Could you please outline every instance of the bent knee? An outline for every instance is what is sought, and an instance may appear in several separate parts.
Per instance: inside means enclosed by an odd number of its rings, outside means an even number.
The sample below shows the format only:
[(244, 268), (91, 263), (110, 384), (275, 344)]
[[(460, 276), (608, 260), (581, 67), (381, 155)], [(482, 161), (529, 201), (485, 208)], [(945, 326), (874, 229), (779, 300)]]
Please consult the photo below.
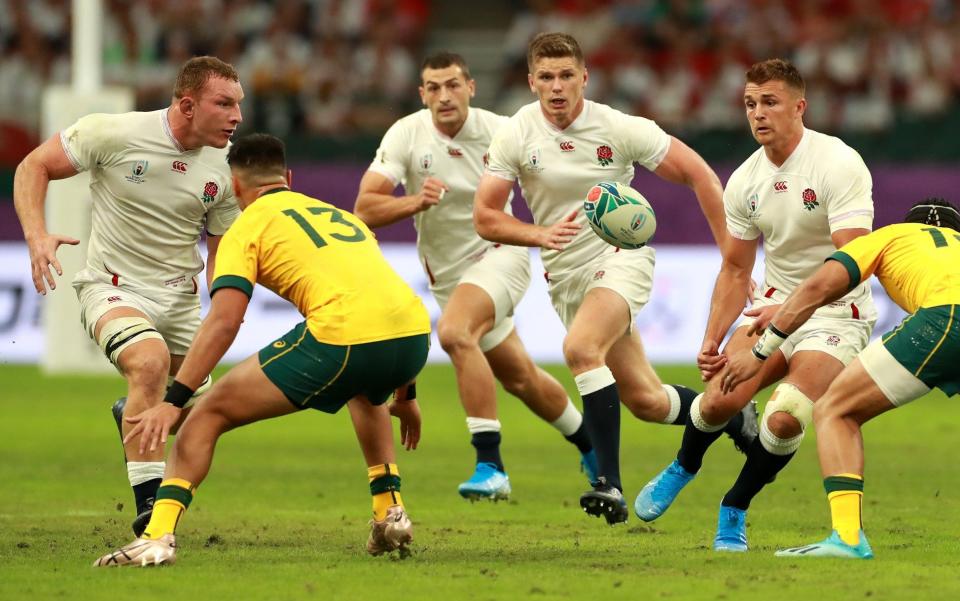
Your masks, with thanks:
[(792, 438), (799, 435), (804, 432), (804, 427), (797, 418), (783, 411), (776, 411), (766, 417), (766, 421), (767, 427), (773, 435), (781, 439), (785, 439)]
[(442, 319), (437, 323), (437, 334), (441, 347), (447, 353), (453, 355), (466, 349), (475, 347), (479, 349), (479, 336), (472, 334), (465, 326), (458, 324), (452, 324)]
[(724, 424), (736, 415), (749, 401), (749, 399), (743, 400), (737, 395), (725, 395), (708, 391), (701, 398), (699, 405), (700, 415), (707, 424), (714, 425)]
[(574, 373), (578, 373), (604, 365), (604, 354), (601, 348), (597, 345), (574, 340), (568, 336), (564, 341), (563, 346), (563, 352), (565, 360), (568, 366)]
[(137, 353), (128, 353), (120, 359), (121, 366), (124, 375), (132, 385), (155, 385), (159, 383), (166, 383), (170, 367), (169, 355), (164, 352), (139, 352)]

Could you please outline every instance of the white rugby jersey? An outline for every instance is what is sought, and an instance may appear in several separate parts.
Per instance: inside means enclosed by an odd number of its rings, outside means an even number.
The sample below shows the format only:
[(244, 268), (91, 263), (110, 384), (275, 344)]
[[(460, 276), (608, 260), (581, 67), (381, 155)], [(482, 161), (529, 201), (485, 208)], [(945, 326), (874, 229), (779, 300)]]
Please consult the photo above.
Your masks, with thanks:
[[(457, 282), (467, 267), (492, 244), (477, 235), (473, 221), (474, 196), (487, 159), (487, 151), (494, 134), (508, 119), (486, 110), (471, 107), (460, 130), (452, 139), (434, 126), (430, 110), (424, 109), (400, 119), (386, 132), (369, 170), (382, 174), (396, 185), (403, 184), (407, 194), (417, 194), (428, 177), (438, 178), (449, 188), (438, 204), (414, 215), (414, 223), (418, 233), (418, 253), (432, 285), (441, 286)], [(504, 210), (512, 215), (509, 200)]]
[[(579, 267), (600, 254), (614, 250), (590, 229), (582, 210), (584, 198), (591, 187), (602, 181), (615, 181), (629, 186), (633, 178), (635, 162), (652, 171), (656, 169), (667, 153), (671, 138), (654, 121), (625, 114), (605, 105), (585, 100), (583, 110), (573, 123), (561, 130), (548, 121), (542, 112), (538, 101), (522, 107), (496, 135), (490, 149), (488, 173), (512, 182), (519, 178), (522, 191), (537, 225), (548, 226), (560, 221), (575, 209), (581, 210), (576, 219), (584, 227), (563, 251), (540, 249), (546, 271), (560, 273)], [(650, 252), (642, 250), (622, 252)]]
[[(872, 229), (873, 215), (872, 178), (860, 155), (839, 139), (805, 128), (801, 141), (787, 160), (779, 168), (768, 159), (762, 147), (750, 156), (731, 176), (724, 193), (727, 228), (734, 237), (745, 240), (754, 240), (762, 234), (764, 238), (765, 268), (764, 287), (757, 292), (778, 300), (784, 297), (821, 266), (826, 258), (836, 250), (831, 238), (832, 232), (852, 228)], [(816, 315), (830, 317), (858, 317), (875, 320), (876, 316), (868, 283), (863, 283), (841, 299), (817, 310)]]
[(92, 225), (87, 254), (87, 268), (114, 274), (114, 284), (153, 288), (159, 287), (180, 288), (193, 285), (193, 277), (204, 268), (197, 244), (204, 224), (209, 234), (222, 235), (239, 214), (226, 161), (227, 149), (208, 147), (184, 151), (172, 134), (166, 109), (156, 111), (119, 114), (90, 114), (61, 132), (60, 139), (67, 156), (77, 171), (91, 171)]

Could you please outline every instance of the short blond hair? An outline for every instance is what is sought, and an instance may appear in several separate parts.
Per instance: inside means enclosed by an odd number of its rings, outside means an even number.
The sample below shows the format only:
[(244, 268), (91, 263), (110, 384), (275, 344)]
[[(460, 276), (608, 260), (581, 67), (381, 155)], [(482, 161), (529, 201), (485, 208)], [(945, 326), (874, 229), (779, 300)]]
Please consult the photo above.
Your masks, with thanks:
[(575, 59), (580, 66), (584, 65), (584, 58), (583, 53), (576, 39), (567, 33), (551, 32), (553, 33), (541, 33), (535, 36), (529, 43), (527, 56), (528, 68), (532, 74), (536, 62), (542, 58), (558, 58), (571, 57)]
[(179, 99), (191, 94), (195, 95), (199, 93), (210, 78), (217, 77), (239, 82), (239, 75), (233, 66), (213, 56), (198, 56), (190, 59), (183, 65), (178, 73), (174, 89), (174, 97)]

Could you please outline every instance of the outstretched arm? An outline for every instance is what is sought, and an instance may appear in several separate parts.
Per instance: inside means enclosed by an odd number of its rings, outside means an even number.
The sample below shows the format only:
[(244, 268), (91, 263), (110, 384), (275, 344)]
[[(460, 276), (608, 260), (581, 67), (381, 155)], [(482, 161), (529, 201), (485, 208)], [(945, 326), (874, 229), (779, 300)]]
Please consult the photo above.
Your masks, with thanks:
[(850, 274), (839, 261), (829, 260), (799, 286), (787, 299), (771, 319), (764, 319), (761, 314), (751, 326), (751, 333), (763, 330), (760, 339), (752, 349), (742, 351), (729, 359), (729, 364), (722, 381), (722, 389), (726, 392), (732, 391), (739, 383), (748, 379), (758, 372), (763, 361), (779, 348), (789, 335), (803, 325), (818, 308), (840, 298), (859, 282), (851, 282)]
[(139, 435), (141, 453), (147, 449), (154, 450), (161, 444), (165, 443), (170, 430), (179, 420), (182, 408), (228, 350), (240, 328), (249, 300), (247, 294), (239, 289), (226, 287), (218, 289), (212, 299), (210, 311), (201, 324), (184, 360), (163, 402), (135, 416), (125, 419), (136, 426), (124, 438), (124, 444)]
[(59, 132), (29, 153), (17, 167), (14, 179), (14, 205), (28, 246), (31, 262), (32, 278), (37, 292), (45, 295), (48, 287), (52, 290), (56, 288), (56, 283), (50, 269), (52, 265), (58, 276), (62, 274), (62, 268), (56, 256), (56, 252), (60, 244), (80, 244), (75, 238), (48, 233), (46, 229), (44, 206), (49, 181), (67, 178), (76, 174), (77, 170), (70, 161), (61, 143)]

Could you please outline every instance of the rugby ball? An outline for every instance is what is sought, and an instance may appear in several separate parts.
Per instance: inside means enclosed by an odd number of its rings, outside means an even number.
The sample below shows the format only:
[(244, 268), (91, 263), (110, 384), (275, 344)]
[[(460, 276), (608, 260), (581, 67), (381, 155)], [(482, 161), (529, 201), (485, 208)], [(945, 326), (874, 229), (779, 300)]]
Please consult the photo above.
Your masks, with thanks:
[(645, 198), (638, 192), (629, 186), (616, 182), (601, 182), (589, 189), (583, 205), (585, 215), (594, 232), (607, 243), (623, 249), (640, 249), (649, 242), (656, 230), (656, 219), (653, 209)]

